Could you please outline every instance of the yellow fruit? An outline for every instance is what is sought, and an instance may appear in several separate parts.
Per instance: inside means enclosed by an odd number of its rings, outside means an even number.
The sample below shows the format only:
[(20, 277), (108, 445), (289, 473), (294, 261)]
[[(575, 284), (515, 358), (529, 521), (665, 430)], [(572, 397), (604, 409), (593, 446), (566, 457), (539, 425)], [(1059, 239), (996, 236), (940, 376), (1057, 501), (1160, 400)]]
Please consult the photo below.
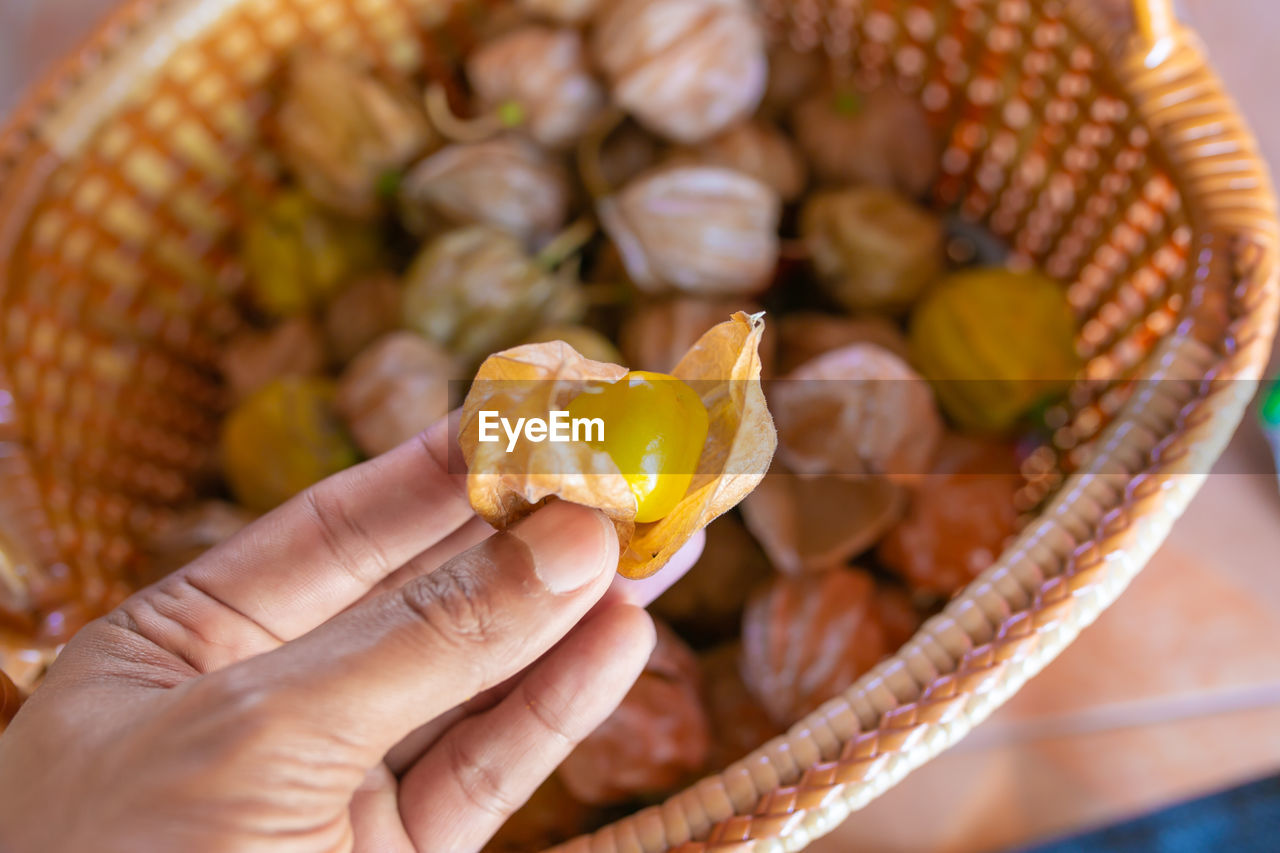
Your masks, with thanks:
[(335, 386), (331, 381), (317, 378), (292, 377), (274, 381), (254, 394), (233, 410), (224, 423), (221, 438), (221, 451), (224, 474), (233, 494), (240, 503), (255, 511), (266, 512), (315, 483), (356, 463), (360, 457), (334, 410)]
[(648, 372), (630, 372), (615, 383), (592, 386), (570, 401), (569, 410), (571, 418), (601, 419), (604, 425), (603, 441), (593, 443), (609, 454), (623, 475), (637, 502), (636, 523), (647, 523), (661, 520), (677, 505), (687, 492), (707, 438), (709, 421), (707, 412), (698, 395), (689, 385), (674, 377)]
[(910, 346), (913, 363), (933, 385), (943, 409), (962, 428), (986, 432), (1004, 432), (1037, 405), (1064, 392), (1081, 368), (1075, 348), (1075, 320), (1061, 285), (1039, 273), (990, 268), (953, 274), (939, 282), (915, 309), (910, 326)]
[(378, 240), (376, 233), (366, 225), (332, 216), (300, 192), (286, 192), (254, 212), (244, 230), (242, 255), (249, 278), (249, 289), (254, 305), (273, 317), (288, 317), (306, 313), (326, 303), (355, 275), (371, 268), (377, 262)]

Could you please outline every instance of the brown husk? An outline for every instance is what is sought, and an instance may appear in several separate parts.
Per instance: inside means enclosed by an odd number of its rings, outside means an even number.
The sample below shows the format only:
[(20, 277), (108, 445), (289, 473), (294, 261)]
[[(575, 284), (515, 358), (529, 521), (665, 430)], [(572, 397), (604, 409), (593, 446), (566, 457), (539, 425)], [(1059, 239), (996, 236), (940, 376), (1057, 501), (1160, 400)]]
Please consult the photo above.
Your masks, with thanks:
[(587, 360), (563, 342), (526, 345), (490, 357), (482, 364), (463, 408), (459, 439), (468, 467), (468, 490), (471, 503), (481, 517), (501, 529), (526, 516), (550, 496), (598, 508), (613, 520), (620, 542), (619, 573), (628, 578), (644, 578), (659, 570), (694, 533), (740, 502), (757, 485), (767, 471), (776, 446), (776, 435), (760, 384), (759, 342), (764, 330), (763, 317), (739, 313), (707, 332), (671, 373), (692, 385), (708, 410), (710, 425), (707, 442), (688, 493), (668, 516), (654, 523), (635, 524), (636, 503), (623, 477), (608, 454), (583, 443), (521, 442), (508, 454), (505, 443), (479, 443), (479, 411), (496, 409), (506, 418), (545, 417), (552, 410), (565, 410), (570, 400), (592, 382), (617, 380), (628, 372), (623, 367)]

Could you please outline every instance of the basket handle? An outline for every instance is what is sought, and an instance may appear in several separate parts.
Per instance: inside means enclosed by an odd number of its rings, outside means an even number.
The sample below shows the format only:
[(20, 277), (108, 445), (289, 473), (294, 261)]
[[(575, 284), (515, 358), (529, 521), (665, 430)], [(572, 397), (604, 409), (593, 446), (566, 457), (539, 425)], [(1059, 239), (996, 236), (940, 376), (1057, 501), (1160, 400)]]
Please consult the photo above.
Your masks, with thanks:
[(1146, 44), (1152, 47), (1173, 36), (1177, 29), (1178, 25), (1174, 7), (1174, 0), (1134, 0), (1134, 14), (1138, 33)]

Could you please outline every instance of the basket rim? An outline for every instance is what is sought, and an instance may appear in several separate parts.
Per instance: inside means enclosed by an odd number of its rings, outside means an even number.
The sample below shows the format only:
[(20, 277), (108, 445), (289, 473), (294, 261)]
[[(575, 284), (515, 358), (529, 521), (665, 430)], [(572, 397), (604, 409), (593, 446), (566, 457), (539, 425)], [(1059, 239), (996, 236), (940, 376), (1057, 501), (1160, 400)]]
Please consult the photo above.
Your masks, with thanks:
[[(1000, 559), (893, 656), (781, 736), (682, 793), (558, 850), (675, 849), (691, 853), (714, 849), (799, 849), (962, 737), (1047, 663), (1114, 600), (1146, 562), (1197, 490), (1247, 408), (1249, 380), (1259, 380), (1270, 353), (1280, 306), (1280, 233), (1270, 175), (1251, 133), (1190, 28), (1180, 27), (1162, 49), (1163, 61), (1149, 64), (1150, 50), (1109, 30), (1098, 9), (1085, 0), (1063, 0), (1064, 16), (1105, 55), (1123, 93), (1138, 105), (1189, 212), (1201, 266), (1187, 275), (1202, 275), (1231, 306), (1225, 316), (1190, 317), (1150, 361), (1194, 387), (1184, 399), (1154, 392), (1129, 404), (1101, 440), (1096, 463), (1072, 475), (1053, 501)], [(60, 155), (41, 136), (41, 125), (101, 65), (131, 43), (158, 12), (184, 4), (194, 7), (212, 0), (128, 0), (108, 13), (74, 50), (53, 65), (0, 125), (0, 247), (35, 199)], [(1181, 107), (1193, 98), (1209, 108), (1187, 127)], [(1207, 153), (1229, 142), (1227, 159)], [(1027, 566), (1043, 580), (1028, 587)], [(1221, 126), (1215, 133), (1200, 133), (1209, 122)], [(8, 273), (0, 268), (0, 298)], [(1060, 0), (1032, 0), (1037, 7)]]

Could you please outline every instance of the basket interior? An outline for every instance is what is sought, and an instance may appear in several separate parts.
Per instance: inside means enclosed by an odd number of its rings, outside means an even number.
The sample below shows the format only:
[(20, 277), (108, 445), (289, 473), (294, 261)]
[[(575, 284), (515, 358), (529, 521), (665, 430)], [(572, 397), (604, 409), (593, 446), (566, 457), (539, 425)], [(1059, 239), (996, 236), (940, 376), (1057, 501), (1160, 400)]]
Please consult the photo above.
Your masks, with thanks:
[[(53, 161), (0, 278), (2, 341), (0, 408), (10, 532), (29, 546), (34, 602), (46, 640), (59, 641), (126, 591), (140, 568), (139, 540), (169, 509), (195, 497), (216, 473), (216, 437), (225, 401), (216, 368), (219, 347), (242, 324), (230, 298), (245, 283), (233, 237), (247, 207), (278, 181), (280, 167), (262, 139), (273, 73), (288, 50), (299, 41), (356, 56), (399, 73), (448, 80), (457, 57), (501, 3), (450, 3), (445, 0), (245, 0), (227, 3), (219, 20), (178, 45), (160, 68), (125, 99), (65, 162)], [(1085, 367), (1066, 405), (1050, 413), (1054, 441), (1028, 458), (1019, 509), (1035, 511), (1121, 406), (1155, 343), (1174, 328), (1184, 307), (1185, 272), (1192, 234), (1178, 193), (1136, 111), (1107, 71), (1105, 55), (1076, 28), (1062, 2), (1015, 0), (767, 0), (763, 5), (774, 36), (798, 49), (825, 51), (861, 85), (891, 83), (920, 98), (946, 142), (934, 204), (985, 225), (1013, 247), (1015, 264), (1036, 265), (1069, 285)], [(156, 45), (178, 36), (157, 33)]]

